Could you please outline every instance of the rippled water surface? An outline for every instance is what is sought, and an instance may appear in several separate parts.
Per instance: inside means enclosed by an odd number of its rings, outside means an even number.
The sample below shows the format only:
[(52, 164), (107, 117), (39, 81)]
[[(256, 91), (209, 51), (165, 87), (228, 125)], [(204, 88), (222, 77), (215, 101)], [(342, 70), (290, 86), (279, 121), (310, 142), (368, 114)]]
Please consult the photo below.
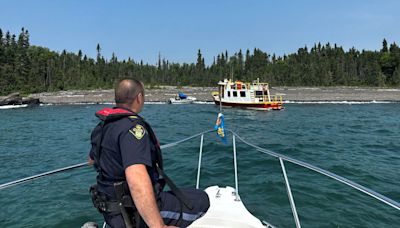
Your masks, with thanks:
[[(312, 164), (336, 173), (398, 201), (400, 196), (400, 104), (361, 104), (357, 105), (339, 104), (287, 104), (285, 110), (266, 112), (235, 109), (224, 109), (227, 127), (235, 131), (246, 140), (257, 145)], [(0, 110), (0, 183), (6, 182), (58, 168), (84, 162), (88, 155), (90, 131), (98, 123), (93, 113), (105, 105), (77, 105), (73, 106), (49, 106), (4, 110)], [(79, 227), (87, 221), (102, 222), (101, 217), (92, 206), (88, 191), (89, 186), (95, 182), (95, 172), (90, 168), (83, 168), (58, 174), (0, 191), (0, 227)], [(292, 164), (285, 163), (301, 223), (305, 227), (392, 227), (400, 224), (400, 212), (374, 199), (333, 180)], [(261, 154), (237, 140), (238, 144), (239, 190), (246, 207), (259, 218), (279, 227), (293, 227), (294, 223), (278, 159)], [(172, 142), (213, 127), (219, 107), (212, 105), (178, 105), (148, 104), (142, 114), (152, 125), (162, 144)], [(202, 174), (200, 184), (203, 188), (210, 185), (234, 186), (232, 144), (225, 146), (212, 134), (205, 137)], [(167, 172), (181, 186), (195, 186), (200, 139), (163, 150)]]

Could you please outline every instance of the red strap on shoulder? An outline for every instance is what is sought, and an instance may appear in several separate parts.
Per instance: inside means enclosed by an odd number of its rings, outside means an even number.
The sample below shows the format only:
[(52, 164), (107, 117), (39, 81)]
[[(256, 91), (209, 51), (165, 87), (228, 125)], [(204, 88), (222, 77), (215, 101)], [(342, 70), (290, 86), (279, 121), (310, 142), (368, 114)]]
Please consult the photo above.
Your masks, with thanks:
[(98, 116), (102, 116), (106, 117), (111, 115), (124, 114), (130, 114), (134, 115), (134, 113), (124, 109), (118, 108), (112, 109), (114, 108), (104, 108), (104, 109), (97, 111), (96, 114)]
[(136, 117), (136, 114), (128, 110), (120, 108), (104, 108), (104, 109), (97, 111), (95, 115), (102, 121), (114, 119), (115, 120), (124, 117), (132, 115), (135, 115)]

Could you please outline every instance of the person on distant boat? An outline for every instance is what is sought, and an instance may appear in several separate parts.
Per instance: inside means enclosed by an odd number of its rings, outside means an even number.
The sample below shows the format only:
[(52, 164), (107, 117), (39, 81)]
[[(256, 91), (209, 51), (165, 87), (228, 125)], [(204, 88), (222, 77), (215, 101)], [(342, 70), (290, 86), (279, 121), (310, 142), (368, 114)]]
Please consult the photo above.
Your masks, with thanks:
[[(97, 184), (91, 187), (92, 200), (96, 208), (102, 213), (107, 224), (112, 227), (169, 227), (186, 227), (206, 213), (209, 207), (209, 199), (205, 191), (194, 189), (178, 189), (164, 172), (161, 151), (158, 141), (149, 124), (138, 114), (142, 110), (144, 103), (144, 87), (141, 82), (133, 79), (125, 79), (117, 83), (115, 90), (116, 108), (106, 108), (96, 112), (96, 116), (102, 121), (92, 130), (91, 141), (92, 147), (89, 154), (89, 162), (94, 165), (98, 173)], [(166, 182), (171, 191), (162, 191)]]

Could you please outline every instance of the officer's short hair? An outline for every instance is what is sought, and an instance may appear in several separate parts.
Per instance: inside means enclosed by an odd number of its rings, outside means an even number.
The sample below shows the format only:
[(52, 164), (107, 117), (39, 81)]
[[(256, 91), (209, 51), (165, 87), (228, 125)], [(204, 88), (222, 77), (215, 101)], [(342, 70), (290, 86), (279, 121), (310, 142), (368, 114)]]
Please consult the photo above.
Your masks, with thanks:
[(144, 87), (143, 83), (138, 80), (134, 79), (122, 79), (116, 83), (115, 90), (115, 101), (117, 105), (122, 104), (132, 104), (132, 103), (138, 95), (140, 92), (144, 97)]

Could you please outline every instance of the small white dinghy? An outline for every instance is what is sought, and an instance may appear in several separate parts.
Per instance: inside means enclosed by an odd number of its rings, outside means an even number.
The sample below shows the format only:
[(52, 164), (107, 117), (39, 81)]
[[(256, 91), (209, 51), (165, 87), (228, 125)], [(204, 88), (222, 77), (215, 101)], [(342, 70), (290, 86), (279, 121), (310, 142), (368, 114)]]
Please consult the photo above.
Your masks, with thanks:
[(172, 98), (169, 99), (169, 103), (172, 104), (188, 104), (192, 103), (197, 100), (195, 97), (188, 96), (182, 93), (179, 93), (176, 97)]

